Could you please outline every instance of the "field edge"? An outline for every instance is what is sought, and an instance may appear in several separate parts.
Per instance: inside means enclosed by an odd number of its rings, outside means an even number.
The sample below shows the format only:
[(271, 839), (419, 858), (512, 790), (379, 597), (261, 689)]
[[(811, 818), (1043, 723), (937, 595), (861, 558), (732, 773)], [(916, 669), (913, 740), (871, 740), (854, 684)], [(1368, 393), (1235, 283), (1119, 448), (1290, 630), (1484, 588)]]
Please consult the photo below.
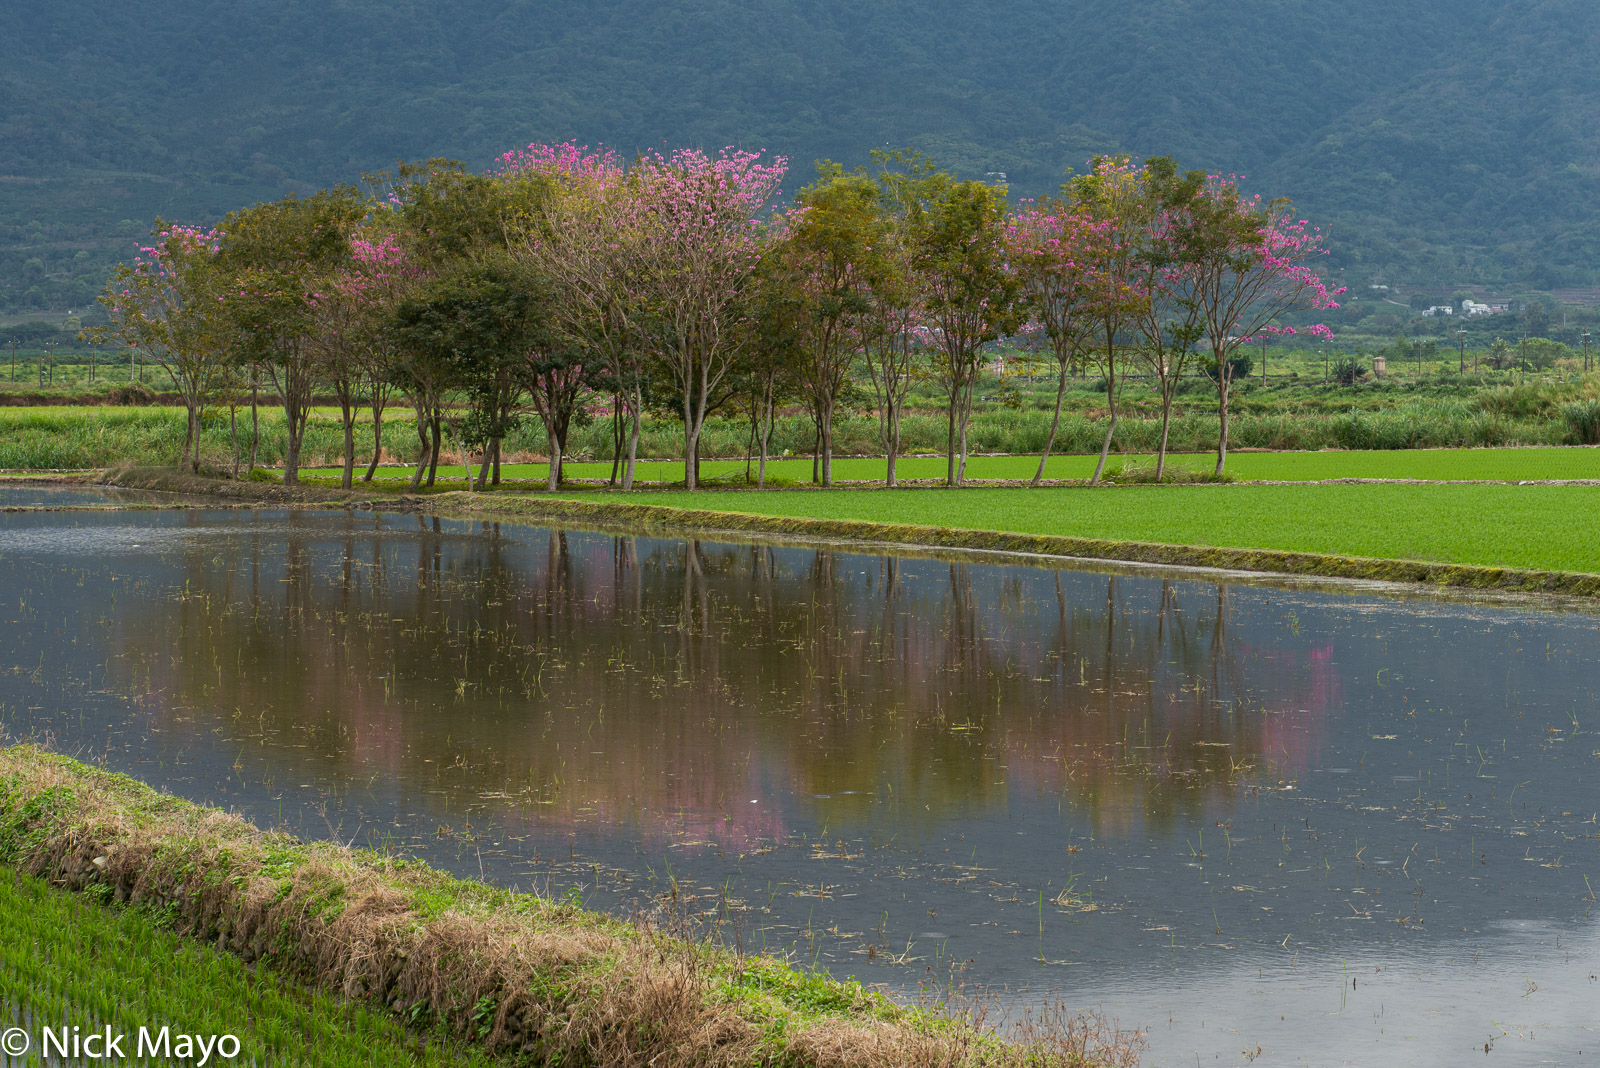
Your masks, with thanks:
[(506, 516), (526, 520), (604, 524), (665, 533), (788, 535), (901, 546), (983, 551), (1095, 561), (1215, 569), (1270, 574), (1403, 583), (1425, 586), (1593, 597), (1600, 596), (1600, 574), (1298, 552), (1034, 534), (994, 530), (883, 523), (861, 520), (766, 516), (761, 514), (614, 501), (595, 502), (562, 497), (492, 496), (457, 491), (428, 498), (425, 507), (429, 512), (465, 516)]
[(752, 956), (648, 922), (622, 920), (559, 901), (458, 878), (414, 860), (263, 830), (238, 816), (162, 793), (144, 783), (32, 745), (0, 747), (0, 864), (102, 902), (149, 906), (169, 914), (173, 930), (250, 962), (268, 961), (307, 983), (454, 1035), (512, 1063), (581, 1063), (603, 1068), (626, 1065), (815, 1068), (1093, 1068), (1137, 1064), (1138, 1039), (1077, 1015), (1023, 1043), (1004, 1041), (972, 1017), (944, 1006), (907, 1007), (859, 983), (801, 971), (776, 957)]
[(451, 490), (422, 495), (374, 493), (373, 488), (347, 490), (284, 486), (277, 483), (221, 480), (162, 469), (128, 467), (102, 472), (85, 480), (105, 485), (270, 504), (293, 504), (404, 510), (460, 518), (503, 518), (524, 521), (587, 524), (673, 534), (802, 536), (872, 545), (981, 551), (1092, 561), (1213, 569), (1263, 574), (1399, 583), (1427, 587), (1600, 598), (1600, 574), (1305, 552), (1031, 534), (1011, 531), (883, 523), (861, 520), (769, 516), (752, 513), (617, 501), (593, 501), (544, 492), (508, 495)]

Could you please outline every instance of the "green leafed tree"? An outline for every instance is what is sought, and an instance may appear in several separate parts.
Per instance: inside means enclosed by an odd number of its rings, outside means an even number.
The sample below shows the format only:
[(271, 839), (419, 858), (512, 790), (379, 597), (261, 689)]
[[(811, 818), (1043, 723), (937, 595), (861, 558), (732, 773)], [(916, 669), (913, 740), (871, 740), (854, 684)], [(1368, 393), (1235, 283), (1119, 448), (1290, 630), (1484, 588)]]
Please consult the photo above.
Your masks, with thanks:
[(291, 196), (230, 213), (219, 228), (222, 236), (218, 262), (227, 284), (221, 306), (232, 323), (232, 335), (246, 339), (252, 350), (248, 355), (266, 368), (284, 410), (286, 437), (284, 483), (291, 486), (298, 482), (302, 445), (316, 390), (322, 376), (314, 335), (317, 329), (316, 303), (335, 275), (351, 263), (350, 233), (367, 212), (367, 205), (352, 187), (344, 186), (305, 197)]
[(961, 181), (935, 168), (916, 152), (878, 154), (882, 181), (905, 213), (910, 240), (910, 265), (915, 274), (923, 311), (921, 333), (931, 355), (931, 374), (947, 398), (947, 485), (956, 486), (963, 483), (968, 449), (968, 432), (975, 394), (989, 345), (1020, 325), (1019, 284), (1009, 268), (1006, 253), (1007, 204), (1004, 190), (979, 181)]

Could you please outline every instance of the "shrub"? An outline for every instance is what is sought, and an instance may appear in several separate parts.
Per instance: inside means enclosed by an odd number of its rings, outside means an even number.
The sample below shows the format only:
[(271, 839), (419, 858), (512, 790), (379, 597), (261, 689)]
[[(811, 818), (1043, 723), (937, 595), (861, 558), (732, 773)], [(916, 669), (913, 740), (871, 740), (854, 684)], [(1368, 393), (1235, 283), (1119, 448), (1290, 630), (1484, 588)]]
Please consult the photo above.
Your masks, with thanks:
[(1482, 391), (1477, 401), (1479, 407), (1485, 411), (1521, 418), (1548, 417), (1555, 412), (1557, 405), (1556, 398), (1548, 387), (1537, 383), (1508, 386), (1502, 386)]
[(1343, 386), (1353, 386), (1365, 377), (1366, 372), (1360, 360), (1354, 357), (1344, 356), (1333, 362), (1331, 370), (1332, 376), (1335, 382)]
[[(1228, 363), (1231, 369), (1231, 381), (1238, 383), (1247, 380), (1253, 367), (1253, 358), (1247, 354), (1240, 354), (1229, 359)], [(1217, 363), (1213, 358), (1202, 357), (1200, 361), (1201, 368), (1206, 377), (1215, 382), (1217, 378)]]
[(133, 382), (115, 387), (109, 391), (108, 396), (109, 402), (114, 405), (149, 405), (155, 402), (156, 394), (141, 382)]
[(1569, 439), (1572, 443), (1582, 445), (1600, 445), (1600, 400), (1591, 399), (1567, 404), (1562, 409), (1562, 416), (1569, 432)]

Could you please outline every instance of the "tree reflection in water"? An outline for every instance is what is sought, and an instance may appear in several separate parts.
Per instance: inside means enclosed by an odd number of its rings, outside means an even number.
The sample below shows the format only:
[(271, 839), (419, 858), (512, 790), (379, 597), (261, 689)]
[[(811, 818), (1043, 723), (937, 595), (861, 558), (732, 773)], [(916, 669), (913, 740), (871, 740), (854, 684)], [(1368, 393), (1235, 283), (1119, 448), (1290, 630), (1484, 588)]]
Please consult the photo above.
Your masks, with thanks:
[(448, 524), (418, 516), (407, 525), (354, 517), (337, 538), (325, 522), (289, 517), (289, 534), (241, 538), (232, 556), (202, 542), (182, 559), (182, 591), (117, 620), (122, 684), (150, 699), (168, 720), (225, 720), (260, 748), (293, 747), (304, 774), (485, 808), (546, 829), (624, 826), (739, 850), (785, 834), (782, 799), (803, 798), (835, 826), (911, 827), (1007, 806), (1013, 791), (1058, 795), (1089, 810), (1101, 835), (1173, 822), (1217, 799), (1291, 776), (1314, 757), (1322, 719), (1342, 698), (1327, 648), (1287, 638), (1258, 649), (1230, 628), (1227, 586), (814, 549)]

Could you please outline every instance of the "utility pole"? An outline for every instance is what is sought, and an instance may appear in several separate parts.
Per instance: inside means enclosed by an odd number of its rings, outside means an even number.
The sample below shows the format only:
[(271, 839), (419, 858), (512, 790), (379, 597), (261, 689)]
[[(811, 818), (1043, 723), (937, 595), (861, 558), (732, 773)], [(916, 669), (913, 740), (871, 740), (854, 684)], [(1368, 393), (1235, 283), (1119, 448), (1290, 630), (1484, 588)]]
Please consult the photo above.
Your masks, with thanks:
[(1458, 330), (1458, 334), (1460, 346), (1460, 354), (1459, 373), (1465, 374), (1465, 352), (1466, 332), (1464, 328)]
[(1590, 341), (1590, 332), (1586, 330), (1582, 333), (1582, 340), (1584, 352), (1584, 368), (1585, 374), (1591, 370)]
[(11, 383), (15, 385), (17, 374), (17, 341), (14, 337), (11, 341)]

